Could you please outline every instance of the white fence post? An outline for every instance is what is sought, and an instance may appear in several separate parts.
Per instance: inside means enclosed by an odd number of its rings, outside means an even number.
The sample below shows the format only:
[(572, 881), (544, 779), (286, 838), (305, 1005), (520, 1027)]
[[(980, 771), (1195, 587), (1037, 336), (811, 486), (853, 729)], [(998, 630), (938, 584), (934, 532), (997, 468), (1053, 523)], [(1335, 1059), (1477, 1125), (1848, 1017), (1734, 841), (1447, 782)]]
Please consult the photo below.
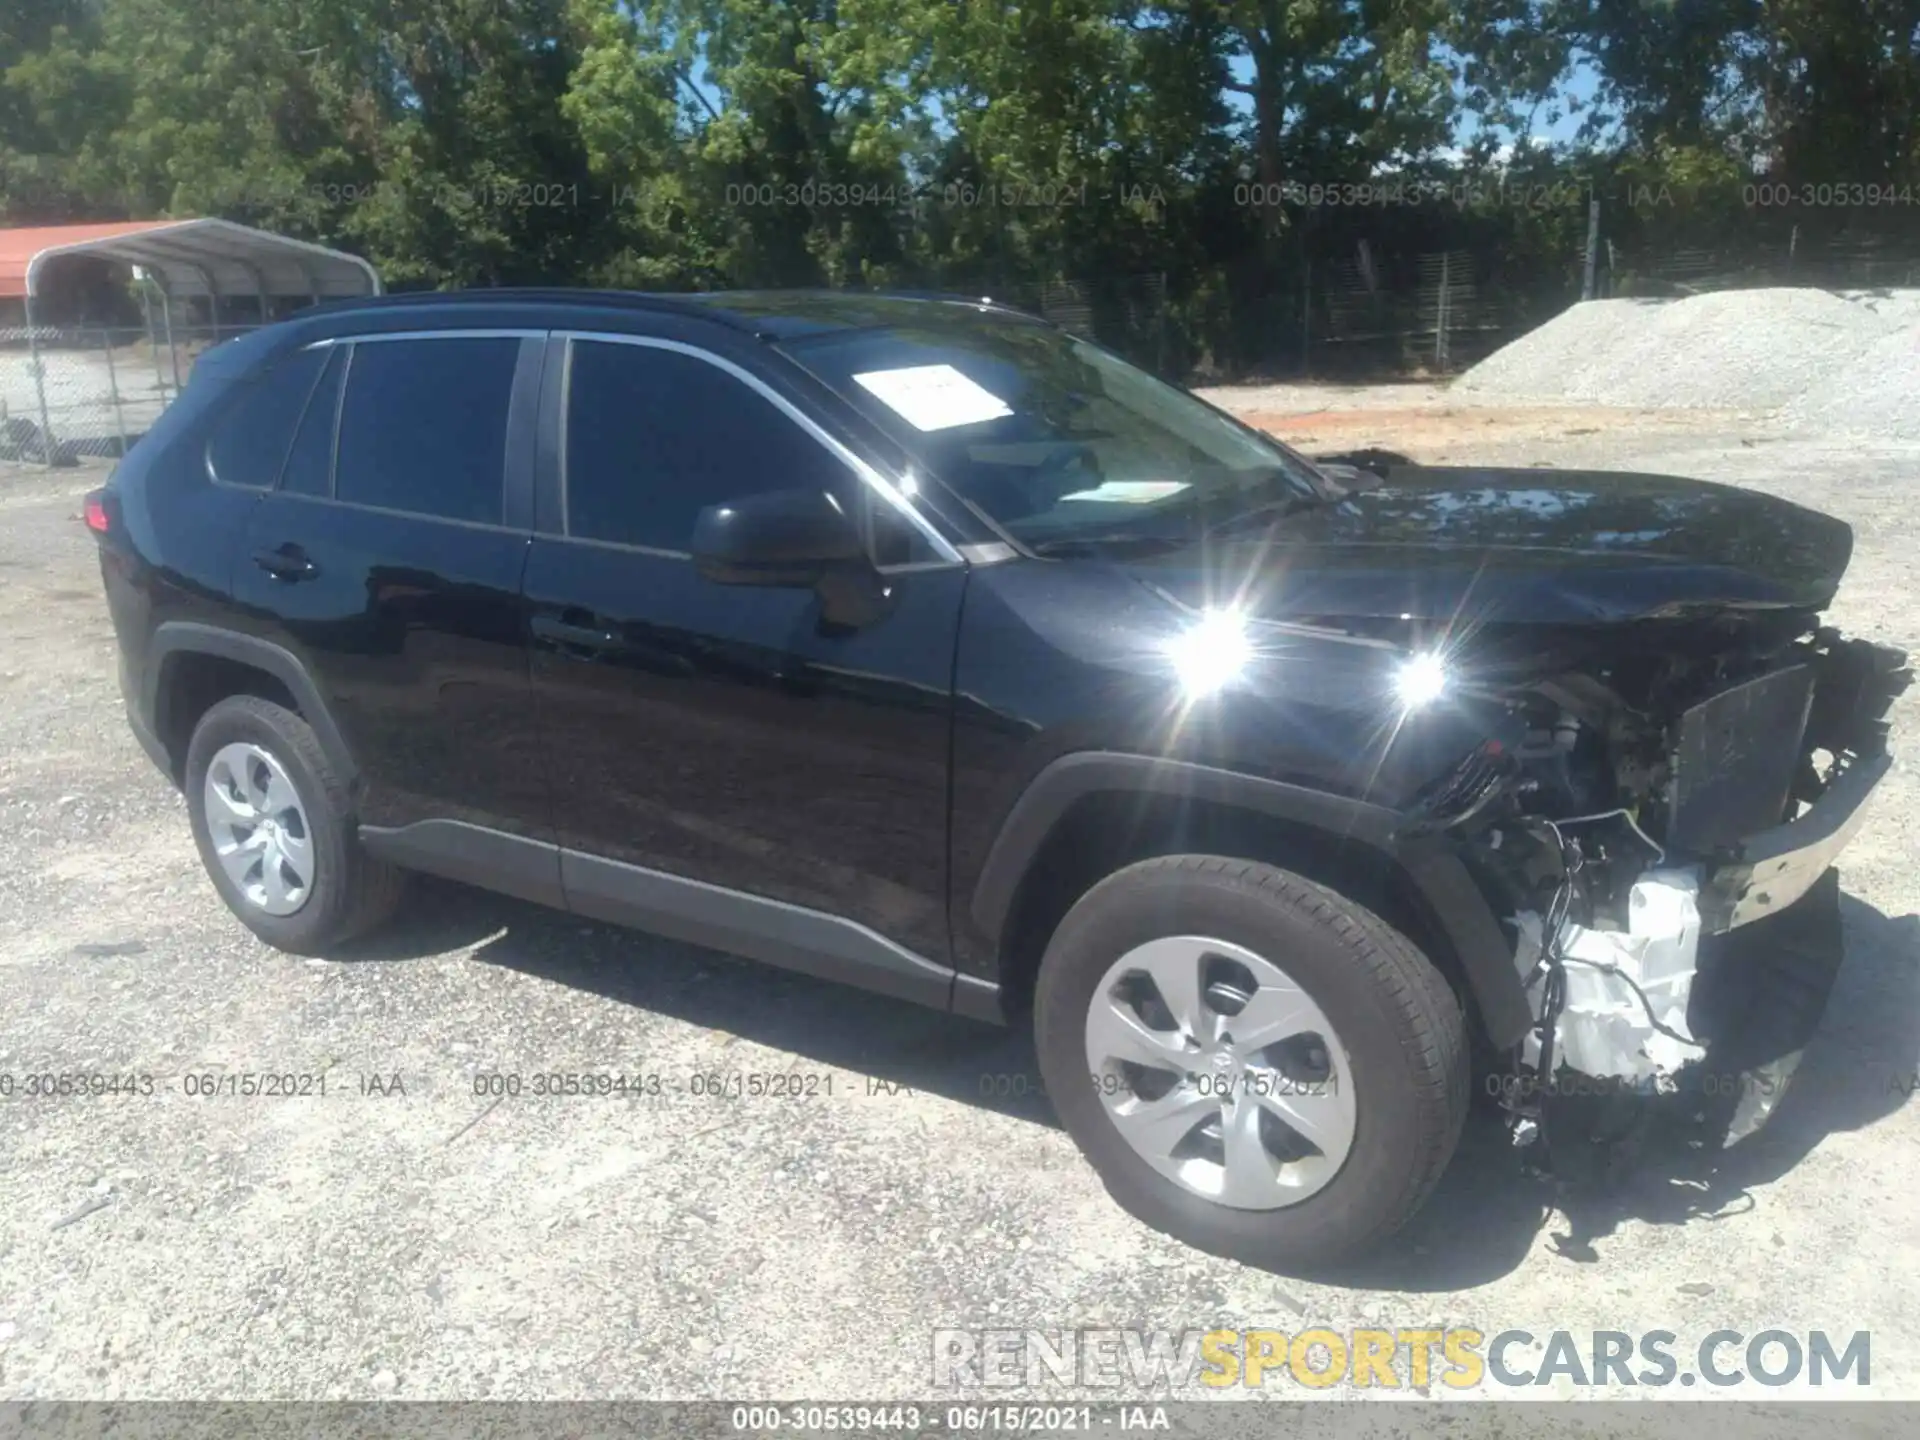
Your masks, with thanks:
[(24, 315), (27, 333), (30, 369), (33, 377), (40, 420), (42, 457), (44, 465), (50, 469), (54, 467), (54, 439), (50, 423), (43, 369), (33, 311), (32, 296), (29, 292), (24, 298)]
[(121, 397), (117, 382), (117, 372), (113, 355), (113, 337), (110, 329), (103, 329), (103, 347), (110, 392), (119, 444), (119, 455), (124, 458), (128, 449), (128, 442)]

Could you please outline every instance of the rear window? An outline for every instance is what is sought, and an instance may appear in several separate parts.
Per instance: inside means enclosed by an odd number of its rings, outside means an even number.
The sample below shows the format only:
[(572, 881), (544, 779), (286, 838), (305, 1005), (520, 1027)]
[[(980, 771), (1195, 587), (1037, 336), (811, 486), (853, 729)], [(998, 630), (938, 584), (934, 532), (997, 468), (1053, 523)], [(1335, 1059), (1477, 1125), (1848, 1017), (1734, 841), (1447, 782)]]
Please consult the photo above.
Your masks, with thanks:
[(447, 519), (498, 524), (503, 514), (504, 455), (508, 407), (521, 342), (514, 338), (450, 337), (402, 341), (356, 342), (347, 368), (334, 473), (334, 493), (337, 500)]
[(208, 440), (207, 463), (213, 478), (227, 484), (269, 489), (276, 483), (311, 390), (328, 356), (325, 350), (301, 350), (280, 360), (258, 378), (241, 383), (223, 407)]

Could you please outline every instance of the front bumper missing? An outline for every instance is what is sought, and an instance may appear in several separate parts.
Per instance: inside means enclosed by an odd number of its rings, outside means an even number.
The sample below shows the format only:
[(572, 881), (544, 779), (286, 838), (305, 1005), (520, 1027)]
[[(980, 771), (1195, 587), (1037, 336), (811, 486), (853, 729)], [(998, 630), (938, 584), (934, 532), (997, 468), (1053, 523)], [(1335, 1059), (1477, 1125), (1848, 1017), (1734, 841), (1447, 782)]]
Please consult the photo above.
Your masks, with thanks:
[[(1860, 827), (1870, 795), (1890, 769), (1887, 712), (1913, 679), (1905, 651), (1825, 630), (1817, 636), (1810, 663), (1794, 665), (1709, 699), (1682, 717), (1676, 771), (1688, 772), (1697, 798), (1682, 808), (1683, 834), (1670, 834), (1669, 843), (1708, 858), (1700, 902), (1703, 930), (1721, 934), (1783, 911), (1809, 892)], [(1802, 814), (1767, 829), (1747, 832), (1738, 818), (1778, 805), (1783, 780), (1821, 750), (1835, 758), (1837, 769)]]
[(1887, 647), (1833, 638), (1812, 697), (1805, 743), (1845, 757), (1827, 785), (1801, 815), (1718, 848), (1704, 875), (1699, 901), (1703, 933), (1688, 1014), (1689, 1029), (1708, 1046), (1694, 1072), (1709, 1124), (1722, 1146), (1736, 1145), (1771, 1121), (1825, 1013), (1844, 953), (1836, 859), (1862, 825), (1872, 794), (1893, 766), (1886, 744), (1888, 708), (1911, 681), (1905, 654)]
[(1704, 938), (1688, 1013), (1689, 1027), (1708, 1044), (1707, 1052), (1689, 1077), (1688, 1090), (1704, 1099), (1702, 1112), (1717, 1143), (1730, 1146), (1752, 1134), (1772, 1117), (1824, 1015), (1842, 963), (1843, 942), (1838, 872), (1827, 868), (1795, 900), (1738, 929)]
[(1725, 932), (1778, 913), (1792, 905), (1813, 888), (1862, 824), (1871, 794), (1892, 767), (1892, 757), (1885, 753), (1855, 758), (1803, 814), (1790, 821), (1737, 842), (1729, 859), (1709, 868), (1699, 899), (1703, 927), (1708, 934)]
[(1826, 1009), (1843, 957), (1838, 876), (1832, 864), (1860, 827), (1873, 792), (1892, 767), (1891, 755), (1881, 752), (1852, 759), (1813, 804), (1797, 818), (1737, 842), (1731, 861), (1708, 869), (1699, 898), (1703, 931), (1696, 982), (1689, 1008), (1689, 1028), (1709, 1047), (1694, 1076), (1705, 1099), (1708, 1122), (1720, 1145), (1730, 1147), (1758, 1131), (1771, 1120)]
[[(1770, 1120), (1825, 1012), (1843, 957), (1839, 886), (1833, 863), (1861, 827), (1871, 795), (1890, 770), (1887, 712), (1912, 679), (1904, 652), (1823, 632), (1807, 659), (1714, 695), (1681, 715), (1671, 732), (1674, 780), (1662, 861), (1673, 873), (1644, 872), (1629, 897), (1625, 925), (1591, 933), (1576, 925), (1562, 928), (1551, 956), (1540, 957), (1539, 916), (1518, 912), (1515, 962), (1530, 996), (1537, 983), (1552, 1002), (1533, 1004), (1537, 1029), (1516, 1055), (1522, 1076), (1550, 1091), (1554, 1080), (1539, 1071), (1550, 1009), (1560, 1064), (1646, 1094), (1676, 1088), (1690, 1095), (1721, 1146), (1738, 1143)], [(1528, 1144), (1546, 1123), (1543, 1103), (1511, 1105), (1516, 1143)], [(1687, 899), (1675, 915), (1662, 917), (1640, 892), (1646, 886)], [(1573, 965), (1624, 985), (1629, 995), (1589, 982), (1576, 992)], [(1832, 759), (1821, 784), (1818, 761)]]

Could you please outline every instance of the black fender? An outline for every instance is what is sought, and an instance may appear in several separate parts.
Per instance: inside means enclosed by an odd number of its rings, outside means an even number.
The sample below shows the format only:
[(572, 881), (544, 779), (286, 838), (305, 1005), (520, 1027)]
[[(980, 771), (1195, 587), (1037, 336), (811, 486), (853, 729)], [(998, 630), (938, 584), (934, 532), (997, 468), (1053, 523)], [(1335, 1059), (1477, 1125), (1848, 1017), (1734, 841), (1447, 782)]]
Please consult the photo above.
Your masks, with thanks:
[(157, 626), (148, 653), (143, 698), (144, 714), (157, 724), (171, 660), (181, 654), (208, 655), (245, 664), (270, 675), (284, 685), (313, 731), (336, 774), (350, 786), (357, 785), (359, 769), (310, 672), (297, 655), (281, 646), (258, 637), (192, 621), (167, 621)]
[(1077, 801), (1096, 793), (1152, 794), (1237, 808), (1310, 829), (1334, 841), (1358, 842), (1379, 851), (1404, 875), (1454, 952), (1472, 992), (1489, 1042), (1502, 1049), (1518, 1042), (1532, 1024), (1531, 1009), (1512, 958), (1512, 949), (1484, 895), (1458, 856), (1442, 839), (1399, 839), (1404, 816), (1390, 808), (1301, 786), (1194, 763), (1115, 752), (1078, 752), (1053, 761), (1032, 780), (1009, 811), (983, 865), (969, 905), (970, 918), (997, 949), (1022, 880), (1053, 829)]

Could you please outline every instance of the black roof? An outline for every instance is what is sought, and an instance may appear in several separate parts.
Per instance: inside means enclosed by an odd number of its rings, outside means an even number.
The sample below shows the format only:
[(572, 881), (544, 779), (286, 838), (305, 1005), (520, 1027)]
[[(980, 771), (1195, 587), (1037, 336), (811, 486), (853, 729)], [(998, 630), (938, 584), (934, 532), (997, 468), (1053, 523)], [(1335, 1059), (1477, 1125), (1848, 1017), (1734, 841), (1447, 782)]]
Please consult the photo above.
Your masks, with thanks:
[(665, 293), (555, 287), (503, 288), (389, 293), (385, 296), (333, 302), (302, 314), (393, 308), (538, 303), (651, 311), (703, 317), (767, 338), (786, 338), (837, 330), (924, 323), (943, 314), (993, 317), (1014, 322), (1043, 323), (1038, 318), (986, 297), (907, 293), (818, 290), (784, 290)]

